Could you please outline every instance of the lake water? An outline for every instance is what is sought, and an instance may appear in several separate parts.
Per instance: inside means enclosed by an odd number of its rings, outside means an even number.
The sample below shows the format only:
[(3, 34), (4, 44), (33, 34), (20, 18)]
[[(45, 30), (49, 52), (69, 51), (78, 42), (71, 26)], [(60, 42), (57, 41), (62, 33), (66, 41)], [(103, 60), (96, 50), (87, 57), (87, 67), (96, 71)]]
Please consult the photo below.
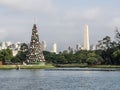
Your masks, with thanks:
[(39, 70), (0, 70), (0, 90), (120, 90), (120, 71), (87, 71), (82, 71), (76, 70), (78, 71), (72, 70), (41, 70), (37, 69)]

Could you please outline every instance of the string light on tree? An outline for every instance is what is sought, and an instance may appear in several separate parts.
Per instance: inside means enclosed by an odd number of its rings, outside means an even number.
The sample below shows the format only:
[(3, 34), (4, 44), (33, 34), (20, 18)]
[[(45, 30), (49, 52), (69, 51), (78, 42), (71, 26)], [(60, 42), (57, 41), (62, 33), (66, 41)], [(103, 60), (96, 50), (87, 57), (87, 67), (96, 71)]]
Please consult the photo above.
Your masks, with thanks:
[(33, 26), (31, 38), (30, 47), (27, 54), (27, 62), (30, 63), (34, 63), (45, 62), (44, 56), (42, 51), (40, 42), (39, 41), (39, 37), (36, 25), (35, 23)]

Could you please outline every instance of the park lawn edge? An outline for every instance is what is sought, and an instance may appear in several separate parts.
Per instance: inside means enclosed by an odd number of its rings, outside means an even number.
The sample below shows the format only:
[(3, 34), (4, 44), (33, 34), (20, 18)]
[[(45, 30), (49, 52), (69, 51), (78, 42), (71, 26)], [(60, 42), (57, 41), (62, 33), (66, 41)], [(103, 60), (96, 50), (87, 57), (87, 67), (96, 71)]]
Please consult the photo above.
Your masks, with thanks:
[(15, 69), (19, 66), (21, 70), (22, 69), (43, 69), (56, 68), (52, 65), (43, 65), (45, 66), (38, 65), (16, 65), (18, 66), (14, 65), (0, 65), (0, 70), (6, 70), (11, 69)]
[(64, 68), (70, 68), (68, 67), (72, 68), (76, 67), (85, 68), (120, 68), (120, 65), (94, 65), (80, 64), (57, 64), (54, 66)]
[[(77, 67), (82, 68), (120, 68), (120, 65), (93, 65), (79, 64), (57, 64), (55, 65), (19, 65), (20, 67), (20, 69), (45, 69), (58, 68), (73, 68)], [(0, 65), (0, 70), (5, 70), (12, 69), (16, 69), (17, 68), (16, 65)]]

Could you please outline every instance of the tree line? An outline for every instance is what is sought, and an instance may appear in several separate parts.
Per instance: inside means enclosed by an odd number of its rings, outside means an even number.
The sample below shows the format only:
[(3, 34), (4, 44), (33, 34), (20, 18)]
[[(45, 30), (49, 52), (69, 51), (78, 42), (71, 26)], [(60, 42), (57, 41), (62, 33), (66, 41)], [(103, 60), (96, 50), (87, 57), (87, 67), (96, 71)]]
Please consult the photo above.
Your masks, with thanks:
[[(45, 57), (46, 63), (59, 64), (83, 64), (96, 65), (100, 64), (100, 65), (104, 64), (102, 65), (120, 65), (120, 33), (117, 28), (116, 31), (115, 36), (115, 40), (113, 42), (109, 36), (104, 37), (102, 40), (98, 41), (98, 44), (96, 45), (97, 49), (95, 50), (88, 50), (90, 51), (84, 50), (75, 51), (77, 52), (73, 53), (73, 51), (69, 52), (70, 53), (65, 52), (61, 52), (58, 54), (53, 53), (48, 51), (43, 51), (43, 53)], [(5, 64), (11, 64), (9, 63), (15, 64), (17, 63), (22, 64), (26, 59), (26, 55), (28, 51), (28, 45), (25, 43), (24, 42), (21, 46), (20, 50), (16, 56), (12, 56), (12, 50), (8, 49), (4, 49), (0, 51), (0, 60)]]

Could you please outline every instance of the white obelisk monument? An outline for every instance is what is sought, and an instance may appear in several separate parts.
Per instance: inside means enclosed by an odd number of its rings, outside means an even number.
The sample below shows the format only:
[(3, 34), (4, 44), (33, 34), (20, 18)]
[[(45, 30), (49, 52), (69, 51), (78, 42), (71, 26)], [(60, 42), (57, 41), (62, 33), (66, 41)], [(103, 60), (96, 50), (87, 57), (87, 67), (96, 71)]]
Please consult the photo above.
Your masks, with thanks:
[(88, 25), (85, 25), (84, 28), (84, 50), (89, 50), (90, 46), (89, 48), (89, 36)]

